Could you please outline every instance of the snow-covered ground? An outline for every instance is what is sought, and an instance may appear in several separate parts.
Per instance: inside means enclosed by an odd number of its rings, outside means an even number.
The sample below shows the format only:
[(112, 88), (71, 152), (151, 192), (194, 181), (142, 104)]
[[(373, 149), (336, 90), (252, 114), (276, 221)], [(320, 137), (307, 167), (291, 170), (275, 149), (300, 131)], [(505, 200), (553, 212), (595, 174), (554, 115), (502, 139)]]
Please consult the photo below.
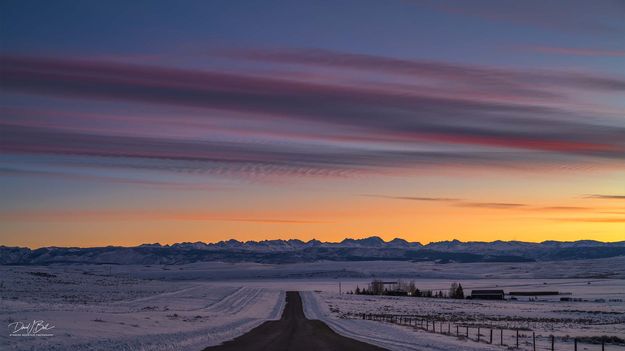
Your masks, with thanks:
[[(0, 350), (198, 350), (238, 336), (267, 320), (280, 318), (284, 300), (284, 291), (295, 290), (302, 291), (306, 316), (323, 320), (338, 333), (395, 350), (501, 350), (501, 347), (417, 330), (382, 322), (362, 320), (359, 313), (389, 313), (418, 315), (443, 321), (530, 328), (535, 330), (541, 341), (548, 335), (596, 336), (609, 335), (623, 338), (625, 334), (625, 303), (609, 300), (625, 300), (625, 258), (566, 262), (506, 264), (446, 264), (399, 262), (320, 262), (305, 264), (271, 265), (251, 263), (200, 263), (185, 265), (124, 266), (86, 265), (46, 266), (0, 266), (0, 322), (5, 324), (42, 320), (54, 326), (49, 337), (10, 336), (7, 328), (0, 336)], [(572, 297), (588, 300), (583, 302), (537, 301), (498, 301), (452, 300), (400, 297), (381, 297), (349, 295), (344, 293), (366, 285), (373, 278), (414, 280), (419, 289), (447, 290), (451, 282), (461, 282), (467, 295), (473, 289), (499, 288), (506, 291), (553, 290), (572, 293)], [(579, 350), (599, 350), (596, 345), (580, 345)]]
[(348, 319), (340, 318), (336, 313), (331, 312), (332, 306), (324, 298), (328, 293), (321, 294), (308, 291), (302, 293), (305, 315), (310, 319), (318, 319), (323, 321), (331, 328), (339, 334), (396, 351), (407, 351), (411, 350), (430, 351), (464, 350), (468, 351), (487, 350), (502, 350), (498, 347), (484, 344), (474, 343), (465, 339), (460, 339), (416, 330), (412, 328), (400, 326), (394, 324), (358, 319)]
[[(323, 320), (335, 330), (363, 340), (369, 338), (381, 346), (391, 347), (393, 343), (386, 345), (386, 339), (390, 342), (403, 341), (396, 350), (436, 350), (440, 349), (429, 345), (433, 343), (447, 350), (455, 349), (445, 343), (452, 342), (457, 343), (457, 338), (437, 335), (408, 328), (375, 321), (366, 321), (361, 319), (362, 313), (412, 315), (442, 323), (446, 323), (492, 326), (512, 329), (519, 328), (528, 328), (534, 330), (538, 339), (544, 346), (548, 346), (548, 335), (555, 335), (559, 337), (570, 336), (613, 336), (623, 338), (625, 334), (625, 302), (498, 301), (460, 300), (425, 298), (378, 296), (352, 295), (318, 291), (304, 293), (307, 315)], [(625, 295), (625, 281), (606, 281), (596, 287), (598, 291), (605, 288), (616, 289), (611, 292), (612, 296)], [(486, 349), (485, 345), (464, 341), (463, 349), (479, 348)], [(511, 330), (503, 342), (514, 345), (514, 334)], [(609, 350), (625, 350), (625, 347), (610, 346)], [(523, 342), (530, 342), (527, 333), (523, 333)], [(409, 345), (403, 345), (404, 340), (410, 340)], [(590, 351), (593, 345), (585, 345)]]
[(21, 336), (10, 336), (7, 328), (0, 336), (0, 350), (171, 350), (200, 350), (207, 346), (214, 345), (242, 334), (269, 319), (279, 319), (284, 303), (284, 293), (278, 289), (238, 286), (217, 286), (208, 282), (184, 282), (150, 281), (80, 272), (81, 268), (13, 267), (1, 267), (2, 282), (0, 292), (0, 320), (5, 327), (14, 322), (30, 322), (41, 319), (55, 328), (46, 332), (54, 335), (45, 337)]
[[(238, 263), (204, 262), (183, 265), (115, 266), (111, 267), (113, 273), (129, 274), (135, 277), (154, 279), (187, 280), (239, 280), (262, 279), (292, 279), (369, 278), (373, 276), (396, 277), (408, 277), (424, 279), (553, 279), (575, 278), (588, 279), (625, 279), (625, 256), (603, 259), (547, 262), (503, 263), (457, 263), (439, 264), (431, 262), (387, 261), (356, 261), (346, 262), (324, 261), (304, 263), (284, 264)], [(93, 266), (88, 269), (106, 271), (110, 266)]]

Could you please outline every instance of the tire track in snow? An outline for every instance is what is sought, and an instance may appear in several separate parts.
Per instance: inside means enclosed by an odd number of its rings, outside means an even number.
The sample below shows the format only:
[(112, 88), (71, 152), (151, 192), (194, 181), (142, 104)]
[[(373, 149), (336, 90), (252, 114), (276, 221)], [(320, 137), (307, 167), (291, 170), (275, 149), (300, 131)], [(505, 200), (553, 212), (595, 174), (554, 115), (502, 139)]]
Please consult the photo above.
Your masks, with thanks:
[(232, 294), (205, 309), (209, 312), (221, 314), (227, 313), (230, 314), (235, 314), (240, 312), (253, 303), (258, 297), (262, 293), (262, 289), (256, 289), (241, 287)]

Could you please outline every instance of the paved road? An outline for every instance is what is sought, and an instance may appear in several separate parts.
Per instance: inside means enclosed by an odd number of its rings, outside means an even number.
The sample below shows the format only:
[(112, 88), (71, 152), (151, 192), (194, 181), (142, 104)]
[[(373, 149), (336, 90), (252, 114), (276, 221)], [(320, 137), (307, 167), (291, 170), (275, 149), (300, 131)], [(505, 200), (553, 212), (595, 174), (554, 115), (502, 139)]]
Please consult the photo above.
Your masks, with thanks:
[(336, 333), (320, 320), (307, 320), (303, 312), (301, 297), (298, 292), (291, 291), (286, 294), (286, 305), (280, 320), (276, 321), (268, 321), (239, 337), (218, 346), (208, 347), (203, 351), (244, 351), (273, 350), (280, 351), (284, 350), (303, 351), (357, 351), (384, 351), (385, 349), (342, 336)]

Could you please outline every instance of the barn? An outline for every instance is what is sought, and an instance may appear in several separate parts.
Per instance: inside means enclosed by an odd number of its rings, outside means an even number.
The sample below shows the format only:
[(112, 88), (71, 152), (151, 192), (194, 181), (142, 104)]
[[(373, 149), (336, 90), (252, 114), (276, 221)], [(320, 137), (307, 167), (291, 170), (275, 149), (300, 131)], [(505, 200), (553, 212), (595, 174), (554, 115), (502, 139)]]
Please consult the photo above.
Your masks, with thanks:
[(470, 296), (468, 297), (472, 299), (493, 300), (504, 300), (504, 291), (502, 290), (472, 290)]

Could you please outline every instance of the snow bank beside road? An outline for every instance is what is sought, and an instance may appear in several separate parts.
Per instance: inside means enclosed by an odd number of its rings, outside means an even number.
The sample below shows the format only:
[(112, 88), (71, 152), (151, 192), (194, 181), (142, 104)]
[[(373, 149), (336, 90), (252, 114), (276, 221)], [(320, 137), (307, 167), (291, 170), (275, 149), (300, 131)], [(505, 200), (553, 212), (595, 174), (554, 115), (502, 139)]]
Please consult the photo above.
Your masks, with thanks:
[(499, 348), (484, 344), (480, 344), (416, 330), (412, 328), (366, 320), (350, 319), (342, 319), (333, 317), (329, 310), (329, 306), (319, 299), (319, 295), (313, 292), (308, 291), (300, 293), (304, 304), (304, 312), (307, 318), (321, 320), (336, 332), (342, 335), (395, 351), (437, 351), (460, 350), (474, 351), (483, 350), (502, 350)]

